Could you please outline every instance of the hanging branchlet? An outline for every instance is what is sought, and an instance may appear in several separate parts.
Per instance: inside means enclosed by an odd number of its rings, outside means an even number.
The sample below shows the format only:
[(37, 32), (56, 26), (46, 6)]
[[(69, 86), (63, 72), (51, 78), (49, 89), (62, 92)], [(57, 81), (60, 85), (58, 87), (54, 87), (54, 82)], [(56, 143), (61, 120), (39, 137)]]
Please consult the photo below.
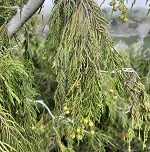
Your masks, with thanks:
[[(113, 43), (107, 31), (109, 24), (105, 19), (104, 14), (96, 3), (90, 0), (73, 1), (69, 0), (65, 4), (64, 8), (62, 8), (62, 1), (57, 1), (51, 16), (52, 21), (52, 15), (56, 20), (55, 24), (60, 19), (59, 23), (62, 22), (63, 18), (56, 19), (54, 13), (57, 9), (57, 12), (62, 11), (65, 15), (67, 19), (65, 24), (61, 23), (54, 26), (54, 21), (50, 27), (50, 31), (55, 32), (57, 36), (59, 33), (59, 39), (57, 39), (57, 51), (54, 60), (53, 66), (56, 70), (57, 76), (56, 80), (58, 84), (55, 94), (56, 111), (60, 114), (64, 112), (74, 123), (71, 125), (71, 129), (68, 131), (72, 139), (76, 138), (79, 141), (86, 137), (88, 131), (93, 132), (90, 134), (95, 134), (94, 130), (96, 127), (97, 122), (99, 122), (102, 129), (108, 122), (116, 126), (120, 124), (116, 124), (115, 120), (119, 120), (122, 126), (126, 126), (127, 142), (128, 140), (129, 146), (133, 138), (132, 132), (136, 131), (135, 126), (140, 128), (144, 127), (149, 128), (144, 121), (150, 119), (147, 114), (148, 110), (145, 105), (147, 105), (149, 100), (142, 85), (139, 81), (139, 77), (135, 71), (128, 68), (123, 67), (124, 63), (123, 59), (119, 56), (118, 52), (114, 48)], [(118, 8), (125, 13), (127, 11), (125, 5), (122, 9), (121, 5), (124, 3), (120, 0)], [(62, 25), (64, 30), (57, 31), (54, 27), (57, 26), (59, 30)], [(107, 114), (108, 114), (108, 121), (103, 122)], [(54, 43), (55, 34), (52, 40)], [(128, 115), (132, 118), (129, 120)], [(114, 6), (117, 5), (113, 3)], [(146, 111), (144, 112), (145, 107)]]
[[(128, 8), (125, 3), (125, 1), (126, 0), (110, 0), (112, 1), (108, 4), (112, 7), (112, 15), (113, 13), (113, 12), (120, 11), (119, 19), (122, 21), (122, 24), (126, 23), (127, 22), (128, 22), (127, 14), (128, 10)], [(133, 8), (136, 3), (136, 0), (134, 0), (132, 1), (131, 10)], [(145, 0), (145, 5), (147, 5), (149, 0)], [(150, 11), (150, 8), (149, 10), (148, 8), (147, 17)], [(127, 4), (128, 2), (128, 0), (126, 2)]]
[(29, 132), (31, 131), (30, 126), (34, 125), (35, 123), (36, 119), (36, 113), (33, 107), (30, 103), (25, 102), (27, 97), (28, 98), (33, 98), (35, 95), (35, 91), (33, 88), (33, 77), (30, 70), (26, 71), (28, 67), (27, 66), (26, 64), (26, 68), (21, 62), (17, 61), (15, 61), (12, 57), (12, 51), (9, 47), (9, 38), (7, 34), (7, 32), (4, 25), (3, 24), (0, 28), (0, 130), (2, 131), (0, 135), (1, 140), (0, 145), (1, 152), (2, 151), (25, 151), (23, 150), (33, 151), (33, 149), (39, 151), (40, 148), (37, 144), (37, 147), (31, 146), (29, 141), (33, 141), (33, 138), (38, 137), (39, 137), (39, 134), (35, 132), (32, 132), (33, 134), (29, 136)]
[[(40, 56), (40, 62), (45, 64), (50, 72), (45, 76), (46, 72), (41, 76), (48, 77), (43, 81), (47, 81), (52, 76), (51, 71), (48, 66), (53, 62), (52, 68), (55, 68), (57, 85), (54, 97), (56, 107), (52, 113), (50, 109), (42, 100), (34, 100), (35, 92), (30, 64), (29, 60), (29, 56), (25, 56), (26, 62), (23, 64), (13, 59), (11, 55), (11, 50), (9, 47), (9, 38), (5, 28), (3, 20), (0, 28), (0, 119), (0, 130), (4, 130), (1, 135), (0, 150), (11, 151), (42, 151), (44, 146), (49, 147), (50, 151), (56, 148), (56, 151), (74, 151), (74, 146), (76, 143), (81, 144), (81, 140), (86, 144), (84, 151), (96, 151), (98, 150), (105, 151), (106, 146), (115, 148), (116, 140), (112, 140), (114, 138), (128, 145), (129, 152), (132, 147), (131, 143), (135, 136), (138, 135), (138, 140), (143, 143), (143, 149), (145, 148), (150, 128), (150, 107), (149, 98), (145, 91), (144, 85), (140, 84), (140, 79), (137, 73), (131, 68), (124, 67), (124, 62), (122, 58), (114, 48), (112, 41), (107, 30), (109, 24), (99, 6), (93, 0), (54, 0), (55, 5), (50, 16), (49, 34), (46, 40), (47, 45), (45, 50), (41, 51), (44, 55)], [(126, 14), (127, 10), (123, 0), (112, 0), (110, 4), (113, 8), (113, 12), (117, 10), (121, 11), (120, 19), (124, 22), (127, 22)], [(46, 123), (42, 118), (36, 123), (35, 103), (41, 104), (47, 111), (50, 117)], [(27, 53), (31, 50), (28, 33), (26, 33), (26, 39), (23, 46)], [(21, 0), (14, 3), (20, 2), (20, 8), (28, 0)], [(11, 10), (11, 1), (6, 0), (7, 6)], [(123, 138), (118, 135), (123, 133)], [(8, 52), (1, 51), (4, 48)], [(44, 49), (44, 46), (37, 49)], [(47, 55), (49, 59), (47, 60)]]
[(128, 18), (126, 16), (128, 9), (125, 5), (125, 4), (124, 0), (119, 0), (115, 1), (117, 0), (113, 0), (108, 4), (113, 7), (112, 10), (112, 15), (113, 13), (113, 12), (118, 11), (120, 11), (121, 12), (119, 17), (121, 20), (123, 24), (127, 22), (128, 22)]

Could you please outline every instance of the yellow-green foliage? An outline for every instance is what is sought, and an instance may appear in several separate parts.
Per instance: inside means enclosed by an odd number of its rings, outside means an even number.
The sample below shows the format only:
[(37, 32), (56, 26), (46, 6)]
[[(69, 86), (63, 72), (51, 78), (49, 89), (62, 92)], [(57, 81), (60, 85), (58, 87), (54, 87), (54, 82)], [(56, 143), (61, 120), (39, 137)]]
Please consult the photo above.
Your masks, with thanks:
[[(67, 129), (62, 136), (66, 136), (66, 140), (69, 141), (69, 136), (73, 139), (77, 139), (78, 141), (83, 140), (90, 134), (90, 138), (95, 138), (101, 129), (99, 128), (104, 128), (106, 134), (114, 137), (117, 132), (117, 128), (119, 125), (121, 130), (126, 132), (126, 136), (124, 139), (129, 145), (130, 150), (130, 143), (135, 136), (137, 130), (149, 130), (149, 108), (146, 107), (149, 105), (149, 100), (144, 89), (144, 87), (139, 81), (138, 76), (134, 70), (124, 68), (124, 62), (113, 47), (113, 43), (107, 31), (108, 23), (105, 19), (104, 15), (101, 10), (93, 1), (88, 0), (86, 1), (80, 1), (76, 3), (76, 8), (70, 0), (64, 8), (64, 13), (60, 4), (62, 5), (61, 1), (57, 1), (51, 16), (56, 19), (55, 21), (50, 24), (50, 31), (56, 32), (56, 35), (59, 35), (60, 41), (56, 54), (54, 58), (53, 67), (55, 67), (57, 75), (57, 89), (55, 93), (55, 100), (56, 108), (58, 113), (64, 113), (72, 122), (69, 130), (69, 124), (66, 125)], [(57, 14), (55, 14), (55, 9), (59, 12), (62, 11), (66, 19), (63, 24), (54, 24), (59, 22), (59, 17), (57, 21)], [(48, 41), (55, 42), (55, 36), (50, 38)], [(56, 31), (64, 25), (63, 31)], [(143, 146), (145, 146), (145, 141), (147, 137), (145, 135)], [(53, 27), (58, 26), (57, 29)], [(62, 134), (63, 130), (59, 132)], [(93, 147), (97, 144), (95, 143)]]
[[(3, 23), (0, 29), (0, 108), (0, 130), (1, 132), (0, 151), (30, 151), (36, 152), (53, 150), (62, 152), (85, 151), (117, 151), (121, 150), (132, 149), (132, 144), (136, 139), (136, 143), (143, 142), (142, 150), (145, 148), (150, 128), (150, 106), (149, 99), (145, 91), (144, 85), (141, 84), (139, 77), (134, 70), (125, 66), (127, 65), (114, 48), (113, 43), (107, 30), (109, 26), (109, 22), (107, 22), (103, 13), (96, 3), (91, 0), (79, 0), (77, 1), (69, 0), (65, 3), (61, 0), (56, 0), (55, 4), (50, 16), (50, 20), (49, 33), (45, 42), (45, 47), (42, 42), (40, 46), (35, 44), (36, 38), (32, 40), (32, 33), (26, 32), (31, 29), (28, 26), (25, 34), (26, 45), (24, 42), (25, 53), (30, 53), (30, 57), (21, 62), (15, 59), (10, 46), (6, 30)], [(35, 82), (46, 85), (46, 91), (41, 87), (42, 92), (48, 96), (46, 92), (49, 85), (54, 84), (56, 89), (53, 99), (47, 104), (51, 104), (55, 99), (55, 108), (51, 113), (47, 106), (48, 114), (41, 114), (44, 116), (39, 119), (36, 115), (37, 110), (35, 104), (29, 101), (34, 100), (35, 96), (35, 90), (33, 87), (37, 88), (36, 84), (33, 83), (32, 66), (30, 62), (31, 58), (38, 74), (35, 74)], [(47, 96), (46, 99), (52, 99)]]
[(29, 1), (27, 0), (16, 0), (18, 1), (14, 0), (9, 1), (11, 0), (0, 0), (0, 7), (1, 5), (0, 10), (0, 26), (8, 21), (14, 16), (17, 11), (17, 9), (21, 9), (24, 5), (25, 4)]
[(1, 143), (0, 147), (2, 152), (5, 151), (31, 151), (40, 150), (39, 145), (36, 144), (36, 140), (40, 140), (38, 138), (39, 134), (31, 130), (32, 125), (35, 125), (36, 121), (36, 113), (33, 107), (34, 103), (32, 106), (27, 99), (33, 99), (34, 95), (35, 95), (34, 91), (32, 87), (33, 83), (33, 79), (32, 75), (28, 72), (27, 73), (26, 69), (23, 64), (18, 61), (14, 61), (10, 56), (10, 53), (7, 53), (3, 52), (5, 53), (0, 53), (0, 128), (1, 134), (0, 132)]
[[(0, 140), (1, 138), (0, 145), (0, 151), (4, 152), (5, 151), (34, 151), (40, 151), (40, 146), (35, 142), (40, 141), (40, 133), (32, 131), (32, 126), (36, 124), (36, 112), (33, 107), (34, 105), (35, 104), (31, 104), (28, 100), (32, 100), (35, 95), (35, 91), (32, 86), (33, 86), (33, 76), (30, 71), (28, 67), (29, 63), (25, 65), (19, 61), (15, 61), (11, 56), (12, 56), (12, 50), (10, 49), (6, 49), (9, 47), (9, 43), (7, 40), (7, 34), (3, 27), (4, 26), (0, 27), (1, 31), (0, 32), (0, 39), (1, 37), (0, 44), (0, 99)], [(30, 67), (31, 69), (31, 65), (30, 63)]]

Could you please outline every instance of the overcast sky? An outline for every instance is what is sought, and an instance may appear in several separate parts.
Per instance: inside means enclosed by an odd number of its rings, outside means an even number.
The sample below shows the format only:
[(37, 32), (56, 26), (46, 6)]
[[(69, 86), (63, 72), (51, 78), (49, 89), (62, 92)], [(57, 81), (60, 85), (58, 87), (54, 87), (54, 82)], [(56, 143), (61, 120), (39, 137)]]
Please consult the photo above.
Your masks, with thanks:
[[(53, 6), (52, 0), (45, 0), (44, 7), (45, 10), (47, 11), (51, 11), (51, 9)], [(147, 7), (148, 9), (148, 6), (145, 6), (145, 4), (146, 0), (136, 0), (136, 3), (135, 8), (136, 6), (139, 7), (145, 7), (146, 8)], [(111, 0), (105, 0), (105, 4), (104, 2), (103, 7), (107, 7), (110, 5), (108, 5)], [(133, 1), (134, 0), (128, 0), (128, 5), (126, 5), (130, 7)], [(99, 6), (103, 0), (95, 0), (95, 1)]]

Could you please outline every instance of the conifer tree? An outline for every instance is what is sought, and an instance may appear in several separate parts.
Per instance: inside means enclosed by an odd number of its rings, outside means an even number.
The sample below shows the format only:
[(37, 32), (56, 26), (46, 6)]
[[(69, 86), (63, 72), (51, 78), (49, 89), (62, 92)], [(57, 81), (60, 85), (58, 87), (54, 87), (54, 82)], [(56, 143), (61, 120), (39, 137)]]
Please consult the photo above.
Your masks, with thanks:
[[(37, 20), (31, 17), (36, 11), (42, 7), (44, 0), (27, 0), (12, 1), (6, 0), (0, 1), (0, 11), (2, 15), (0, 15), (0, 140), (0, 151), (4, 152), (7, 151), (30, 151), (28, 152), (53, 151), (69, 152), (78, 151), (101, 151), (122, 151), (126, 150), (131, 151), (137, 143), (139, 150), (148, 150), (148, 144), (150, 125), (150, 106), (149, 97), (145, 90), (145, 86), (140, 82), (140, 78), (134, 69), (126, 67), (125, 61), (114, 48), (113, 43), (108, 31), (109, 23), (105, 18), (101, 8), (92, 0), (55, 0), (49, 21), (49, 31), (45, 40), (38, 37), (32, 38), (35, 24), (32, 20)], [(128, 20), (126, 13), (129, 9), (124, 5), (124, 0), (113, 0), (109, 2), (114, 12), (118, 10), (121, 12), (119, 17), (124, 25)], [(49, 80), (53, 82), (46, 82), (46, 90), (51, 84), (55, 85), (50, 92), (55, 95), (45, 94), (45, 90), (42, 91), (42, 83)], [(46, 103), (41, 100), (37, 100), (38, 87), (41, 91), (41, 96), (46, 95), (48, 99)], [(18, 35), (17, 31), (25, 25), (24, 29)], [(40, 105), (47, 110), (41, 113)], [(16, 44), (20, 44), (20, 46), (15, 47)], [(134, 0), (133, 5), (137, 2)], [(53, 108), (49, 107), (53, 104)], [(17, 40), (14, 41), (13, 37)]]

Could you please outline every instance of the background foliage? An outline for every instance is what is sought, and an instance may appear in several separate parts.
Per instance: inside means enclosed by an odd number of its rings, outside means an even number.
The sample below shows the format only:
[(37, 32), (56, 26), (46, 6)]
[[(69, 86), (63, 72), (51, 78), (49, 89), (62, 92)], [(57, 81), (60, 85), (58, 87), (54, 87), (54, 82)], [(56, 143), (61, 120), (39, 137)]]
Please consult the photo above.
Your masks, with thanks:
[[(72, 0), (65, 3), (60, 0), (57, 0), (50, 16), (49, 23), (49, 31), (45, 39), (39, 34), (38, 27), (41, 26), (36, 15), (31, 18), (13, 40), (9, 40), (4, 24), (12, 17), (13, 12), (10, 8), (6, 14), (6, 9), (2, 9), (2, 18), (0, 30), (0, 112), (0, 151), (6, 151), (76, 151), (117, 151), (134, 150), (141, 151), (148, 150), (149, 138), (150, 107), (149, 98), (149, 71), (145, 56), (140, 55), (133, 49), (126, 52), (124, 51), (117, 52), (107, 30), (109, 24), (100, 8), (92, 1), (76, 1), (75, 6)], [(15, 1), (11, 3), (3, 0), (0, 5), (10, 7), (16, 5), (22, 7), (27, 1)], [(123, 5), (123, 0), (115, 4), (113, 0), (113, 11), (117, 4)], [(140, 80), (138, 74), (132, 69), (136, 70), (142, 79)]]

